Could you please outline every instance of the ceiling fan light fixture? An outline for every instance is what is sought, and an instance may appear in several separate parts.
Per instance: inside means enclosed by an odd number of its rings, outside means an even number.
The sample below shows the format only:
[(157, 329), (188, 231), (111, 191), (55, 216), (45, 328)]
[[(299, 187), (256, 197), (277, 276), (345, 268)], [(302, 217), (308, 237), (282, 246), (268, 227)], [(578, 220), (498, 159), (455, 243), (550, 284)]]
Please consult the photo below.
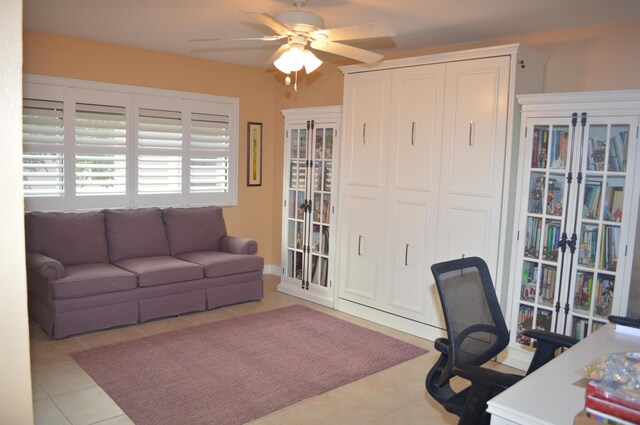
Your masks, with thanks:
[(306, 49), (304, 56), (304, 67), (307, 74), (309, 74), (318, 68), (323, 62), (314, 55), (311, 51), (307, 50)]
[(297, 45), (292, 45), (289, 49), (282, 54), (278, 59), (273, 62), (277, 69), (286, 74), (299, 71), (304, 67), (308, 75), (310, 73), (319, 67), (323, 63), (313, 53)]
[(296, 46), (291, 46), (288, 50), (283, 53), (275, 62), (274, 60), (274, 65), (283, 73), (287, 74), (301, 70), (304, 65), (304, 50)]

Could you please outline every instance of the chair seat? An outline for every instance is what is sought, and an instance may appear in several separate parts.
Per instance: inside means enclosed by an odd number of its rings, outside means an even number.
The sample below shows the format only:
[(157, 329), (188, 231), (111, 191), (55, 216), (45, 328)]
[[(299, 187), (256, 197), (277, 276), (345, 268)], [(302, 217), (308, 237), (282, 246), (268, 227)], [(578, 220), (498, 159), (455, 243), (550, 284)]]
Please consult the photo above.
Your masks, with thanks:
[(52, 282), (51, 287), (52, 297), (56, 299), (62, 299), (82, 297), (112, 292), (130, 290), (137, 287), (136, 275), (123, 269), (107, 263), (90, 263), (86, 264), (65, 266), (66, 276)]
[(116, 265), (135, 274), (137, 277), (138, 286), (145, 287), (192, 280), (203, 278), (203, 269), (200, 265), (188, 262), (169, 256), (153, 256), (151, 257), (135, 258), (118, 261)]
[(264, 259), (255, 255), (233, 254), (220, 251), (203, 251), (199, 252), (180, 254), (177, 257), (188, 262), (198, 264), (204, 267), (204, 273), (206, 277), (218, 277), (237, 274), (239, 273), (257, 271), (262, 270), (264, 265)]

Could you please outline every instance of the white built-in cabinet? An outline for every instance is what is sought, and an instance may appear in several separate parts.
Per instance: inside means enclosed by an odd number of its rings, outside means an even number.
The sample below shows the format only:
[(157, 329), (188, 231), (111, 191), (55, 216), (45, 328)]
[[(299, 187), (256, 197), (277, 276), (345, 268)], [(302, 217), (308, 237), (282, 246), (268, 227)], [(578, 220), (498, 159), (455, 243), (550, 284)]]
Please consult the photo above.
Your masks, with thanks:
[(519, 129), (514, 95), (541, 91), (545, 57), (519, 44), (385, 62), (373, 68), (354, 66), (340, 68), (345, 74), (338, 213), (337, 275), (338, 309), (429, 338), (439, 336), (444, 325), (437, 292), (429, 266), (436, 262), (466, 256), (479, 255), (486, 260), (498, 287), (509, 266), (504, 260), (511, 247), (508, 236), (515, 170)]
[(582, 339), (606, 323), (609, 315), (625, 315), (632, 294), (631, 285), (640, 285), (639, 276), (632, 276), (632, 263), (637, 245), (636, 234), (640, 193), (640, 150), (638, 144), (638, 130), (640, 115), (640, 91), (626, 91), (529, 95), (518, 97), (522, 107), (521, 155), (519, 165), (515, 235), (517, 244), (512, 256), (513, 267), (510, 310), (511, 340), (507, 362), (518, 367), (526, 365), (530, 357), (530, 339), (522, 334), (522, 330), (534, 328), (563, 333)]
[(288, 109), (282, 111), (285, 121), (283, 197), (282, 206), (282, 275), (278, 290), (330, 307), (334, 307), (334, 296), (333, 273), (335, 204), (337, 189), (337, 149), (341, 118), (341, 106), (328, 106), (327, 107)]

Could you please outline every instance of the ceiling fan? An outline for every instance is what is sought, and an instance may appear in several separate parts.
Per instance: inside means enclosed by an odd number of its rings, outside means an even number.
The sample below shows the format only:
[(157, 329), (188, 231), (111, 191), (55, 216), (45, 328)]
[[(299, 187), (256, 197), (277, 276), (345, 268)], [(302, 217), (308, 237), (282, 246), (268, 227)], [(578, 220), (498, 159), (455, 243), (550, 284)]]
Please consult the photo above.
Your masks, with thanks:
[[(309, 0), (291, 0), (297, 10), (283, 11), (274, 17), (263, 11), (242, 9), (241, 12), (272, 29), (274, 34), (261, 37), (235, 38), (225, 39), (193, 39), (192, 42), (219, 42), (236, 40), (257, 41), (277, 41), (286, 39), (286, 43), (281, 45), (269, 60), (281, 71), (287, 75), (286, 84), (290, 84), (290, 73), (299, 71), (304, 67), (307, 74), (318, 68), (322, 63), (311, 51), (306, 49), (308, 44), (311, 49), (327, 52), (366, 63), (373, 63), (382, 59), (383, 55), (342, 43), (337, 41), (396, 36), (395, 32), (388, 24), (381, 22), (325, 29), (323, 18), (314, 13), (302, 10)], [(204, 53), (218, 50), (214, 48), (193, 49), (191, 53)]]

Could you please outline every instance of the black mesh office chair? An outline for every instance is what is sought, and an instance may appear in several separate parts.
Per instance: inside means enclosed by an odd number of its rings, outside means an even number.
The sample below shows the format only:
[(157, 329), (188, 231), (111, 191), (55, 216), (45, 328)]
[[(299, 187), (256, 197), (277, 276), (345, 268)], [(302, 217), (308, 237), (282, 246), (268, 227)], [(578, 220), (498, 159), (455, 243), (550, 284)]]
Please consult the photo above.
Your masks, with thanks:
[[(509, 332), (503, 317), (487, 265), (480, 257), (469, 257), (435, 264), (431, 267), (440, 297), (447, 329), (447, 338), (438, 338), (434, 343), (435, 347), (441, 354), (437, 362), (428, 373), (425, 384), (429, 394), (449, 412), (460, 416), (459, 425), (489, 424), (490, 416), (486, 411), (487, 401), (519, 380), (524, 376), (507, 374), (481, 367), (486, 362), (501, 352), (509, 344)], [(525, 335), (537, 340), (537, 348), (527, 373), (531, 373), (553, 358), (557, 349), (563, 347), (568, 348), (575, 344), (577, 339), (541, 330), (526, 330)], [(455, 375), (470, 381), (470, 385), (458, 393), (453, 390), (449, 382)]]

